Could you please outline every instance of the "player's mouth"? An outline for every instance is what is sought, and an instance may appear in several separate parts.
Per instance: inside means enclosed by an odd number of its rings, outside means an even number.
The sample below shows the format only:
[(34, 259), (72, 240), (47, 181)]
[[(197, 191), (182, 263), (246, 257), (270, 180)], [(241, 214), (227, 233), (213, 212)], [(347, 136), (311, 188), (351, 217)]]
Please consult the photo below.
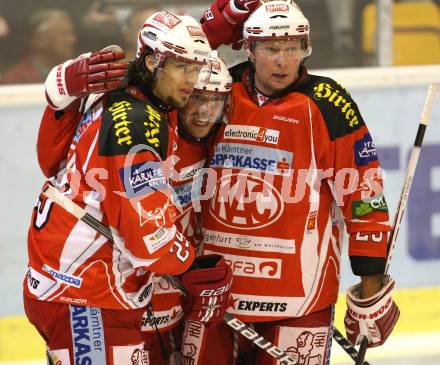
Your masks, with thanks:
[(186, 96), (190, 96), (192, 94), (193, 90), (192, 88), (180, 88), (179, 90), (182, 94)]
[(205, 127), (209, 125), (209, 122), (207, 121), (193, 120), (193, 124), (194, 124), (199, 127)]
[(287, 79), (288, 75), (289, 74), (281, 73), (272, 73), (272, 77), (276, 80), (279, 81), (283, 81)]

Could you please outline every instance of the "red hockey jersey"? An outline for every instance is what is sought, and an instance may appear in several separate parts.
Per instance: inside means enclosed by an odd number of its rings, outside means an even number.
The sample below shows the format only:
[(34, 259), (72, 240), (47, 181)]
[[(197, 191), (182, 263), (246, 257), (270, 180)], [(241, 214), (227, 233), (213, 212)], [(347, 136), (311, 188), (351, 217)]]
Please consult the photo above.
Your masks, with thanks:
[[(79, 121), (67, 159), (67, 171), (57, 178), (52, 178), (51, 183), (57, 186), (67, 196), (112, 229), (114, 243), (108, 240), (41, 194), (33, 213), (28, 238), (29, 268), (24, 284), (24, 295), (42, 300), (119, 309), (144, 307), (149, 301), (153, 290), (153, 273), (177, 274), (187, 270), (194, 257), (194, 251), (187, 240), (178, 232), (174, 223), (177, 211), (172, 200), (172, 190), (168, 184), (167, 173), (163, 163), (174, 151), (176, 144), (176, 134), (158, 105), (149, 100), (140, 99), (133, 94), (120, 90), (116, 90), (104, 95), (81, 116), (67, 114), (61, 117)], [(55, 112), (46, 109), (45, 118), (52, 118), (51, 123), (57, 123)]]
[[(202, 181), (194, 178), (205, 165), (207, 152), (205, 142), (193, 142), (179, 135), (177, 145), (176, 155), (178, 160), (175, 166), (174, 175), (171, 182), (176, 196), (176, 200), (180, 205), (180, 211), (177, 216), (175, 223), (178, 229), (193, 246), (197, 250), (202, 238), (201, 233), (200, 213), (195, 211), (193, 202), (198, 201), (200, 197), (201, 187)], [(156, 326), (161, 331), (166, 331), (176, 326), (183, 318), (183, 311), (181, 307), (181, 294), (179, 290), (170, 285), (166, 280), (160, 277), (156, 277), (155, 280), (154, 292), (151, 300), (153, 312), (153, 316), (149, 316), (148, 312), (144, 313), (142, 324), (142, 330), (148, 332), (154, 332)]]
[(229, 311), (244, 321), (268, 321), (301, 316), (324, 308), (337, 300), (344, 221), (349, 235), (349, 254), (355, 275), (367, 275), (383, 272), (385, 259), (388, 224), (388, 209), (384, 199), (378, 158), (373, 141), (355, 103), (347, 91), (331, 79), (309, 75), (303, 67), (300, 79), (283, 95), (271, 99), (256, 95), (247, 70), (233, 85), (233, 107), (228, 124), (221, 129), (217, 136), (211, 153), (209, 165), (216, 174), (216, 184), (207, 185), (207, 195), (213, 195), (203, 209), (204, 254), (221, 253), (233, 269), (234, 277), (232, 291), (233, 303)]
[[(177, 148), (173, 152), (177, 161), (173, 168), (173, 172), (170, 182), (174, 190), (175, 199), (179, 204), (179, 208), (176, 212), (175, 223), (178, 230), (196, 249), (201, 240), (200, 214), (193, 209), (193, 200), (199, 199), (200, 187), (193, 185), (193, 178), (206, 163), (206, 145), (203, 141), (197, 142), (186, 139), (178, 135), (177, 140)], [(59, 119), (55, 119), (53, 111), (49, 106), (45, 111), (40, 127), (37, 150), (40, 167), (47, 177), (55, 175), (66, 158), (71, 141), (81, 118), (81, 113), (66, 113)], [(181, 299), (180, 291), (172, 286), (159, 276), (155, 276), (154, 290), (151, 302), (153, 307), (153, 317), (149, 317), (146, 310), (142, 323), (143, 331), (155, 331), (155, 324), (162, 331), (172, 328), (179, 323), (183, 316), (183, 312), (180, 305)], [(177, 128), (176, 112), (168, 113), (169, 124), (173, 129)]]

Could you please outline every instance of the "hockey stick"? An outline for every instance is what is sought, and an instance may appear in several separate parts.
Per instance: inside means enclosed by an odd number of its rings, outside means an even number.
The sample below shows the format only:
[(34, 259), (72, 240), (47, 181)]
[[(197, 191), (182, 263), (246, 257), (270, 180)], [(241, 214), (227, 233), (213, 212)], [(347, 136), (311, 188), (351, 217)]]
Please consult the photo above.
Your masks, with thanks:
[[(62, 207), (67, 211), (97, 231), (110, 240), (113, 240), (111, 230), (68, 198), (59, 192), (55, 187), (49, 185), (43, 189), (43, 194)], [(224, 321), (237, 332), (270, 354), (271, 356), (280, 360), (281, 364), (292, 365), (297, 364), (288, 355), (256, 332), (251, 328), (230, 314), (225, 312)], [(358, 352), (337, 329), (333, 326), (333, 337), (352, 359), (356, 361), (358, 357)], [(183, 292), (187, 292), (185, 288), (171, 276), (162, 275), (166, 280), (170, 282)], [(369, 365), (369, 362), (364, 362), (363, 365)]]
[[(74, 202), (64, 195), (59, 192), (53, 185), (47, 185), (43, 190), (43, 194), (78, 219), (82, 221), (111, 241), (113, 241), (112, 234), (110, 228), (106, 226)], [(279, 361), (283, 365), (299, 365), (288, 354), (280, 349), (237, 318), (228, 313), (225, 313), (224, 320), (232, 329), (240, 334), (264, 350), (270, 355)], [(175, 286), (185, 294), (188, 293), (187, 289), (177, 280), (173, 277), (168, 275), (162, 275), (162, 277), (170, 283)]]
[[(359, 353), (356, 349), (343, 335), (336, 327), (333, 327), (333, 337), (337, 342), (343, 349), (356, 363), (357, 364), (358, 359), (362, 358), (362, 362), (358, 363), (361, 365), (370, 365), (367, 361), (363, 361), (363, 357), (366, 356), (361, 357), (361, 351), (360, 353), (361, 347), (359, 351)], [(368, 341), (367, 344), (368, 346)]]
[[(417, 165), (423, 141), (424, 136), (432, 111), (433, 104), (439, 85), (434, 83), (429, 85), (418, 128), (417, 133), (410, 157), (406, 172), (404, 183), (401, 192), (390, 236), (387, 243), (388, 251), (384, 276), (388, 273), (391, 261), (395, 248), (397, 237), (408, 199), (411, 186)], [(362, 365), (368, 345), (368, 339), (363, 337), (359, 350), (359, 355), (356, 361), (355, 365)]]

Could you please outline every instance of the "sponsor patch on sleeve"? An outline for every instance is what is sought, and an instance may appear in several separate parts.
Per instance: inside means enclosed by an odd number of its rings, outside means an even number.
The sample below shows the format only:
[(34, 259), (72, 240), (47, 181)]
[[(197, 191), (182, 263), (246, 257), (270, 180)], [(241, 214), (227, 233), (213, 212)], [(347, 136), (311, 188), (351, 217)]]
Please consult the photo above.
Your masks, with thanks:
[(369, 198), (365, 199), (361, 201), (352, 201), (352, 218), (358, 218), (364, 216), (374, 211), (381, 211), (388, 212), (388, 207), (383, 194), (379, 194)]
[(365, 133), (362, 139), (356, 140), (354, 147), (355, 161), (357, 166), (367, 166), (369, 162), (378, 160), (376, 148), (371, 136), (369, 133)]

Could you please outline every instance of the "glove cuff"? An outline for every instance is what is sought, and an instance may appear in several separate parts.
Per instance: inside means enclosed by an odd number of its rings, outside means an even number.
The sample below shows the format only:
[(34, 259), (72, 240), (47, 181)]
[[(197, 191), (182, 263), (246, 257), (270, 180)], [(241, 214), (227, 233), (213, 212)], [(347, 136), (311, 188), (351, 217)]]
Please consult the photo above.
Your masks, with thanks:
[(237, 8), (234, 2), (234, 0), (230, 0), (222, 12), (223, 15), (226, 21), (233, 25), (240, 25), (249, 17), (250, 13), (248, 10), (244, 10), (240, 9)]
[(241, 9), (236, 6), (235, 1), (236, 0), (230, 0), (229, 3), (230, 9), (235, 13), (237, 13), (237, 15), (241, 15), (248, 14), (249, 12), (249, 10), (245, 9)]
[(361, 284), (354, 285), (348, 289), (347, 294), (347, 302), (350, 301), (352, 305), (359, 307), (369, 307), (376, 304), (381, 301), (385, 298), (390, 297), (392, 292), (394, 289), (395, 281), (387, 275), (384, 278), (384, 285), (381, 290), (372, 296), (361, 300), (360, 295)]
[(55, 110), (63, 110), (77, 99), (75, 96), (69, 96), (67, 90), (65, 79), (65, 70), (74, 60), (68, 60), (62, 64), (55, 66), (49, 73), (46, 79), (44, 84), (46, 97), (48, 103), (51, 108)]

